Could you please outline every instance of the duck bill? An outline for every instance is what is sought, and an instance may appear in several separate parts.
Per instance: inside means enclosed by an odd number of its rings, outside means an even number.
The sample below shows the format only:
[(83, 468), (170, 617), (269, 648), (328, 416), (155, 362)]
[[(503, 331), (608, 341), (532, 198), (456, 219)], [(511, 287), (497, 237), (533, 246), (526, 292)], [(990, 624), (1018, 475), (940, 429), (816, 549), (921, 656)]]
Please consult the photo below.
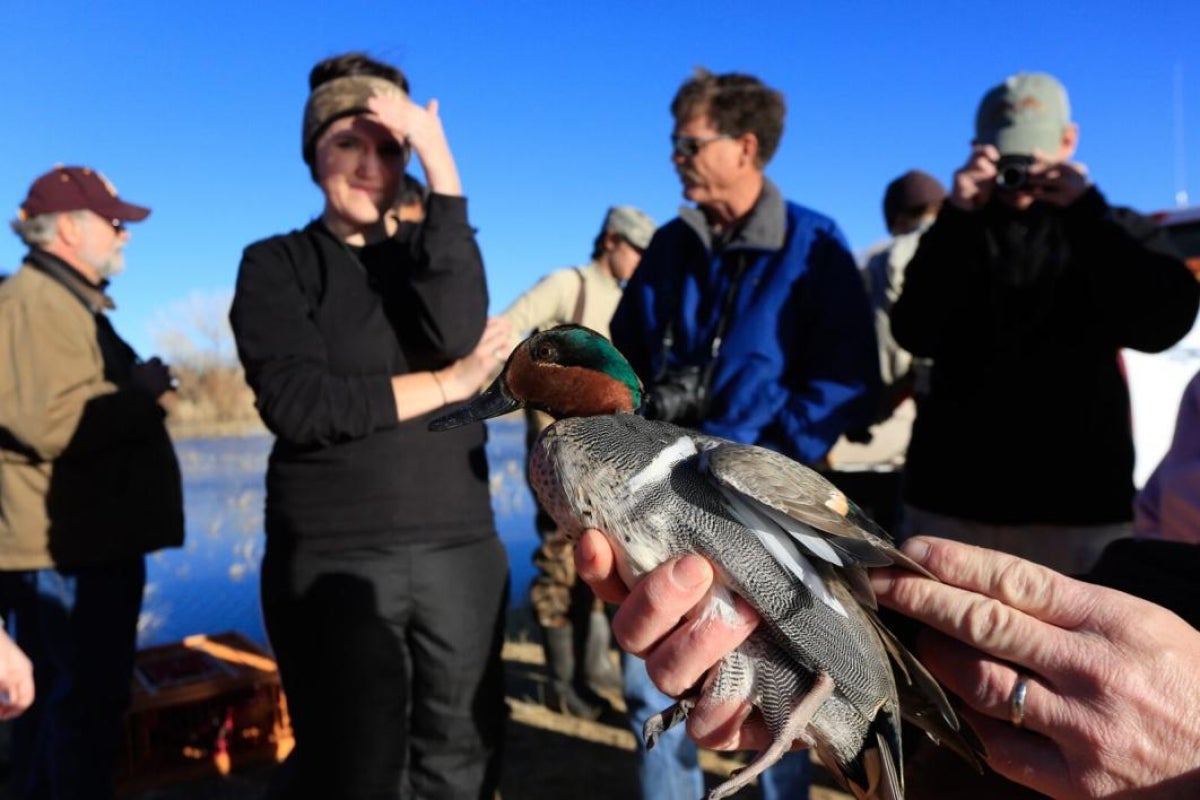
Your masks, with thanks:
[(502, 380), (498, 378), (482, 393), (461, 408), (433, 419), (428, 426), (430, 431), (441, 432), (479, 421), (499, 416), (520, 408), (521, 404), (504, 391)]

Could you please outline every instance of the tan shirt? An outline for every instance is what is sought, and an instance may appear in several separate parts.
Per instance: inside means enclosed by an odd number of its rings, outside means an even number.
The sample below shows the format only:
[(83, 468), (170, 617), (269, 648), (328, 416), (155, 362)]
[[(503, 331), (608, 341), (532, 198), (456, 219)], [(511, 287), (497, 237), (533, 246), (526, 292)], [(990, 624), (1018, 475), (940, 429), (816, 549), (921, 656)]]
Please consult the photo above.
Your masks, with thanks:
[(547, 275), (513, 302), (502, 314), (512, 325), (514, 346), (534, 331), (572, 322), (581, 287), (586, 291), (582, 317), (578, 322), (608, 337), (611, 319), (621, 298), (622, 289), (618, 282), (594, 261), (585, 266), (557, 270)]

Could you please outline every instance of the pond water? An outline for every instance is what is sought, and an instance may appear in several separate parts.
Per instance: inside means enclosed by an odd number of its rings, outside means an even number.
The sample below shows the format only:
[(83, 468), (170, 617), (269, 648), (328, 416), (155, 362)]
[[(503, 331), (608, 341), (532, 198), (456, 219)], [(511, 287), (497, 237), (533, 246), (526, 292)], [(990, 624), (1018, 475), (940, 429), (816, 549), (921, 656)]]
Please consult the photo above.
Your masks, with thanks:
[[(184, 479), (187, 531), (184, 547), (156, 552), (147, 558), (148, 579), (139, 627), (139, 648), (175, 642), (191, 634), (238, 631), (265, 648), (266, 642), (258, 600), (259, 566), (263, 552), (264, 474), (272, 438), (265, 435), (177, 441), (176, 445)], [(527, 588), (534, 571), (529, 558), (538, 540), (533, 526), (534, 504), (524, 476), (525, 429), (523, 417), (487, 421), (491, 495), (497, 528), (509, 554), (512, 584), (511, 603), (515, 606), (527, 605)]]

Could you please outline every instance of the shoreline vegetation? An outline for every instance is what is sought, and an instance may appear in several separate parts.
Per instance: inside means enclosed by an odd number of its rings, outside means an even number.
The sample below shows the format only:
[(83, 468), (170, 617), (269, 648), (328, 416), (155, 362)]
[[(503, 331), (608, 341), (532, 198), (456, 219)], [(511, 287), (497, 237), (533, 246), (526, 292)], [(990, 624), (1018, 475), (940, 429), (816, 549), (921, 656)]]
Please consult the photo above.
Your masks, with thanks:
[(259, 434), (267, 433), (255, 407), (253, 393), (247, 384), (241, 367), (227, 364), (192, 366), (185, 362), (171, 365), (172, 374), (179, 381), (165, 422), (172, 439), (210, 438)]

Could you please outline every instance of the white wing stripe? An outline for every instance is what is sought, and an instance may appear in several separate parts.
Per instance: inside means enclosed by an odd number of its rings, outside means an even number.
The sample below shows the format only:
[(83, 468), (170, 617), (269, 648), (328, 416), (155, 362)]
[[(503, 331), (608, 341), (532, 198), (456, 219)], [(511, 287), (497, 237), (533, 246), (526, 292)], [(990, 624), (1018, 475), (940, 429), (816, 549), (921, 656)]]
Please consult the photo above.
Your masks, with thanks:
[(770, 519), (749, 505), (734, 493), (730, 492), (725, 494), (734, 514), (745, 527), (752, 532), (774, 558), (799, 579), (812, 594), (833, 610), (848, 618), (848, 613), (840, 601), (831, 594), (824, 582), (790, 536)]
[(690, 437), (683, 436), (670, 445), (661, 450), (650, 463), (631, 478), (628, 483), (628, 489), (631, 494), (635, 494), (647, 485), (664, 480), (669, 474), (673, 466), (683, 460), (697, 453), (696, 445)]
[(766, 515), (783, 529), (801, 542), (810, 552), (826, 561), (839, 566), (846, 566), (843, 559), (821, 534), (812, 532), (811, 526), (799, 521), (785, 513), (754, 499), (749, 498), (754, 508), (761, 513)]

